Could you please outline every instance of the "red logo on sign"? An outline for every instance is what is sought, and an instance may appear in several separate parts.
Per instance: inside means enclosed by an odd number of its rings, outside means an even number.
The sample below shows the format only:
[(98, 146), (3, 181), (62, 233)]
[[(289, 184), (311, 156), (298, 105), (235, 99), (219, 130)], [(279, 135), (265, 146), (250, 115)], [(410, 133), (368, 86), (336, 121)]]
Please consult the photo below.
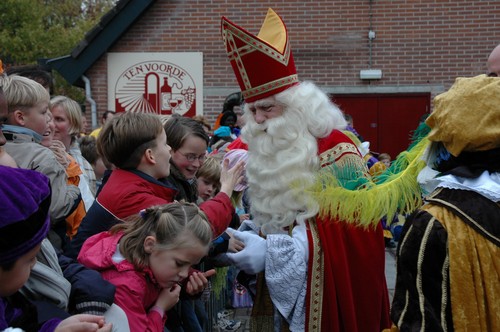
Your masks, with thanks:
[(115, 88), (115, 111), (120, 112), (129, 111), (170, 115), (174, 113), (189, 117), (196, 115), (196, 89), (195, 82), (186, 70), (172, 63), (160, 61), (148, 61), (132, 65), (123, 72), (117, 82)]

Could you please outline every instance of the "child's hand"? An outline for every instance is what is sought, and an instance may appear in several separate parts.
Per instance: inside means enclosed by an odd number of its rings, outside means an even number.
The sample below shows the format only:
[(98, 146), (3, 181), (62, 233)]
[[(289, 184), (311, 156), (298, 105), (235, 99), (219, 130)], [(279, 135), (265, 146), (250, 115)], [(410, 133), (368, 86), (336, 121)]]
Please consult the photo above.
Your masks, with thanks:
[(201, 292), (207, 287), (208, 283), (208, 282), (207, 278), (211, 276), (216, 274), (216, 273), (215, 269), (212, 269), (205, 272), (195, 272), (190, 275), (186, 286), (186, 293), (192, 296), (197, 294)]
[(70, 162), (69, 157), (68, 159), (64, 144), (61, 141), (57, 140), (53, 140), (49, 148), (52, 150), (55, 155), (57, 160), (64, 168), (65, 169), (69, 166)]
[(237, 239), (232, 234), (228, 232), (228, 233), (230, 236), (229, 242), (228, 245), (228, 252), (235, 253), (240, 251), (244, 249), (244, 243), (241, 241)]
[(181, 285), (176, 284), (171, 288), (163, 288), (155, 304), (157, 306), (164, 309), (164, 311), (167, 311), (176, 305), (179, 300), (180, 293), (181, 289)]
[(243, 221), (248, 220), (249, 220), (250, 215), (248, 214), (241, 214), (239, 215), (240, 223), (240, 225)]
[(97, 332), (95, 331), (104, 332), (111, 332), (112, 328), (112, 324), (104, 324), (104, 317), (100, 316), (91, 315), (83, 314), (79, 314), (67, 318), (60, 323), (53, 332)]
[(234, 188), (236, 184), (240, 183), (243, 179), (242, 172), (243, 172), (245, 163), (242, 161), (238, 162), (235, 166), (228, 170), (229, 160), (227, 159), (223, 160), (223, 164), (220, 178), (221, 186), (220, 192), (224, 192), (226, 194), (231, 197)]

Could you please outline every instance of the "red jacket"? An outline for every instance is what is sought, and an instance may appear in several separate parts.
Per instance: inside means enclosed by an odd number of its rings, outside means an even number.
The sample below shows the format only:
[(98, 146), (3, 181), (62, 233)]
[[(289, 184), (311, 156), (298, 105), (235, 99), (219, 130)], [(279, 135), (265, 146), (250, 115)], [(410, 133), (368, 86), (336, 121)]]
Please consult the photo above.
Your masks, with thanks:
[(111, 175), (103, 187), (96, 200), (102, 206), (117, 218), (122, 220), (127, 217), (136, 214), (141, 210), (154, 205), (166, 204), (172, 202), (177, 191), (174, 187), (166, 183), (159, 181), (144, 173), (136, 170), (127, 170), (117, 169), (112, 171)]
[[(138, 213), (143, 209), (156, 205), (166, 204), (173, 202), (177, 191), (170, 183), (158, 180), (142, 172), (135, 170), (125, 170), (117, 169), (113, 171), (79, 227), (78, 232), (68, 247), (65, 253), (68, 257), (76, 258), (84, 241), (92, 235), (109, 230), (112, 226), (125, 218)], [(213, 198), (201, 204), (200, 209), (205, 213), (212, 227), (214, 239), (224, 232), (228, 227), (234, 212), (234, 208), (228, 196), (223, 193), (219, 193)]]
[(108, 232), (103, 232), (89, 238), (83, 245), (78, 258), (79, 262), (89, 268), (99, 271), (104, 279), (116, 286), (115, 299), (115, 303), (125, 311), (131, 331), (154, 331), (163, 332), (166, 319), (166, 315), (162, 318), (158, 312), (149, 310), (155, 303), (160, 293), (161, 288), (156, 282), (151, 270), (137, 271), (131, 263), (125, 260), (119, 263), (113, 262), (112, 257), (117, 248), (117, 244), (123, 235), (121, 233), (112, 235)]
[[(109, 179), (106, 183), (96, 200), (107, 210), (115, 216), (120, 219), (124, 218), (137, 213), (141, 210), (156, 205), (165, 204), (173, 202), (177, 191), (171, 184), (157, 180), (141, 172), (134, 170), (124, 170), (118, 169), (113, 171)], [(234, 208), (228, 196), (223, 193), (219, 193), (212, 199), (200, 204), (200, 209), (206, 214), (214, 233), (214, 238), (218, 236), (224, 232), (228, 226), (234, 212)]]

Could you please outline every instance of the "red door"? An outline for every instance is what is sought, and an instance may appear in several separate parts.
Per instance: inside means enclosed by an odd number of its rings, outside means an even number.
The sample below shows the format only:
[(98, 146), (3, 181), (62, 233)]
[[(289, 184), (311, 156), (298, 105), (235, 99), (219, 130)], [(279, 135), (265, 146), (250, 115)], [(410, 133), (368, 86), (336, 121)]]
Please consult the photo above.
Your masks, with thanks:
[(332, 96), (332, 99), (340, 108), (344, 112), (351, 115), (353, 119), (353, 126), (364, 139), (370, 142), (370, 150), (376, 153), (389, 153), (393, 159), (401, 152), (407, 149), (409, 145), (412, 133), (417, 127), (423, 115), (429, 112), (430, 106), (430, 93), (424, 93), (422, 94), (361, 95), (340, 95)]

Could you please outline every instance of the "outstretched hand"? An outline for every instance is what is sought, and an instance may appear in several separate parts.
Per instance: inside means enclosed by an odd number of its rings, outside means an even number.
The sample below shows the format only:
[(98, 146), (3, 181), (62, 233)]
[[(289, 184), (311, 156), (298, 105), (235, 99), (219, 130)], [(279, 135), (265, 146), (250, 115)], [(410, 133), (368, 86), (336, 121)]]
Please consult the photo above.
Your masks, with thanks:
[(241, 251), (245, 246), (245, 244), (241, 241), (236, 238), (232, 233), (232, 231), (226, 231), (227, 233), (230, 237), (228, 244), (228, 248), (227, 252), (234, 253)]
[(222, 164), (222, 168), (220, 178), (221, 187), (220, 191), (225, 193), (230, 197), (232, 194), (234, 187), (242, 181), (243, 179), (242, 173), (244, 169), (245, 162), (241, 161), (229, 169), (229, 160), (225, 159)]

